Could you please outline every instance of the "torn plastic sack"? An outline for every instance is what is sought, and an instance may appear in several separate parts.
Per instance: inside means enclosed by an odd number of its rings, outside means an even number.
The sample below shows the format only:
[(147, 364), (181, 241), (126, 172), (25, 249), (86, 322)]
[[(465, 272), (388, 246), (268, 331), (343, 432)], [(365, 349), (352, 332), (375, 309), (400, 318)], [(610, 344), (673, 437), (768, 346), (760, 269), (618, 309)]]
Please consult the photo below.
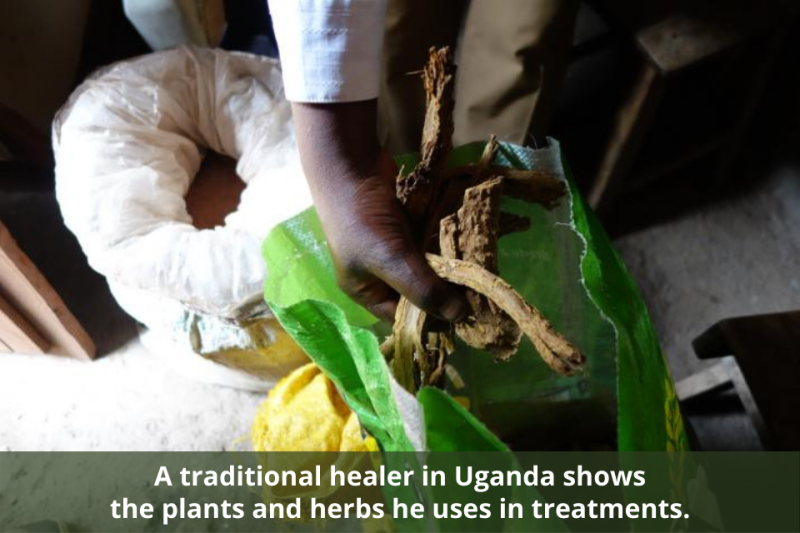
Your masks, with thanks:
[[(525, 169), (539, 169), (567, 182), (568, 195), (551, 211), (506, 197), (503, 210), (531, 217), (531, 229), (503, 237), (499, 243), (499, 272), (525, 299), (543, 312), (558, 330), (587, 356), (586, 371), (568, 378), (551, 372), (526, 339), (514, 360), (496, 363), (489, 354), (460, 345), (449, 361), (447, 391), (423, 387), (415, 398), (397, 385), (378, 347), (387, 330), (337, 288), (331, 260), (313, 208), (275, 227), (263, 245), (264, 255), (270, 274), (265, 283), (265, 299), (286, 330), (336, 384), (343, 397), (383, 450), (504, 450), (509, 443), (516, 449), (569, 449), (667, 450), (686, 448), (686, 438), (671, 379), (645, 307), (633, 281), (603, 231), (569, 179), (558, 144), (551, 140), (549, 147), (537, 150), (502, 143), (494, 164)], [(451, 154), (450, 165), (457, 166), (477, 162), (484, 147), (481, 143), (459, 147)], [(397, 161), (402, 168), (414, 168), (413, 156)]]
[[(92, 267), (104, 276), (122, 307), (151, 330), (144, 340), (161, 355), (174, 359), (177, 366), (204, 380), (263, 390), (308, 360), (286, 334), (263, 302), (261, 290), (265, 272), (260, 253), (261, 242), (273, 226), (312, 205), (297, 153), (289, 104), (284, 98), (280, 67), (275, 60), (254, 55), (185, 47), (114, 64), (93, 75), (76, 90), (53, 122), (53, 139), (56, 162), (56, 192), (65, 223), (77, 237)], [(236, 211), (228, 215), (223, 226), (205, 230), (195, 229), (184, 199), (208, 149), (237, 159), (236, 172), (246, 184)]]

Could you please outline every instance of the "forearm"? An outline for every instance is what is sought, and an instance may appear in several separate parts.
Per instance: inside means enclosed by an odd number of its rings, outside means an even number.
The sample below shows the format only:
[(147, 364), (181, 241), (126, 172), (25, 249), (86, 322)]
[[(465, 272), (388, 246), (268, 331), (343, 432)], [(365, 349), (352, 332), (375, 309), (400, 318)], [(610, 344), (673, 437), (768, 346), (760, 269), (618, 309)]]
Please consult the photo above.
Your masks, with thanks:
[(340, 183), (342, 179), (368, 175), (380, 156), (381, 148), (377, 140), (376, 127), (377, 104), (375, 99), (360, 102), (325, 104), (292, 103), (292, 107), (296, 128), (297, 142), (306, 176), (312, 188), (321, 193), (334, 184)]

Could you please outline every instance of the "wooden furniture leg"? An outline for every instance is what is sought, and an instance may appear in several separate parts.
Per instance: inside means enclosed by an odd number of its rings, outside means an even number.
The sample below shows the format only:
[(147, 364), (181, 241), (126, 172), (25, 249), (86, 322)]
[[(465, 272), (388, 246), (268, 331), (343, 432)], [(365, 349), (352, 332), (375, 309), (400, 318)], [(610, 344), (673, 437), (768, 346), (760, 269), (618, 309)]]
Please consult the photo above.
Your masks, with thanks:
[(45, 340), (32, 324), (27, 320), (0, 294), (0, 352), (37, 354), (44, 353), (51, 345)]
[(645, 135), (655, 117), (659, 102), (663, 94), (663, 81), (658, 70), (648, 62), (643, 62), (641, 71), (632, 89), (632, 95), (617, 112), (615, 123), (596, 177), (589, 195), (590, 204), (600, 216), (604, 214), (625, 177), (628, 173)]
[(0, 351), (39, 353), (44, 352), (84, 359), (93, 359), (95, 355), (95, 346), (91, 339), (57, 293), (27, 256), (18, 246), (4, 225), (0, 222), (0, 293), (2, 297), (0, 304)]
[(797, 414), (798, 386), (800, 379), (800, 311), (726, 319), (717, 323), (697, 338), (692, 344), (699, 359), (710, 359), (731, 356), (728, 360), (683, 380), (675, 386), (679, 397), (682, 401), (716, 390), (730, 382), (734, 386), (766, 449), (789, 450), (800, 450), (800, 418)]

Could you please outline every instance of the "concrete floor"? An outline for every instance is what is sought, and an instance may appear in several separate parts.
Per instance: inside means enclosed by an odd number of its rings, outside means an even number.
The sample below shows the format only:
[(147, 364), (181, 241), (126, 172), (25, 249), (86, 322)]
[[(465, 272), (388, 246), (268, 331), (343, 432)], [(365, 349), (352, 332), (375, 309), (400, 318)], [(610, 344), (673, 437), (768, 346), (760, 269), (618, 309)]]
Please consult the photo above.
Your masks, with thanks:
[(61, 221), (53, 193), (46, 184), (31, 191), (31, 185), (40, 177), (26, 169), (15, 169), (0, 166), (0, 183), (12, 187), (0, 193), (0, 217), (26, 252), (54, 286), (96, 343), (100, 357), (90, 363), (60, 357), (0, 354), (0, 450), (97, 450), (110, 451), (133, 450), (170, 450), (219, 451), (248, 445), (250, 428), (257, 408), (265, 395), (200, 383), (178, 373), (162, 358), (144, 348), (139, 339), (137, 324), (121, 310), (112, 297), (104, 279), (89, 268), (77, 243)]
[(681, 379), (705, 366), (694, 358), (690, 341), (719, 320), (729, 317), (794, 310), (800, 305), (800, 173), (797, 168), (784, 167), (747, 194), (715, 204), (667, 223), (619, 238), (615, 244), (644, 296), (676, 379)]
[[(796, 96), (800, 86), (800, 70), (779, 66), (795, 64), (800, 56), (800, 41), (789, 39), (757, 110), (748, 136), (735, 165), (716, 190), (699, 201), (695, 198), (687, 199), (686, 206), (674, 206), (675, 215), (647, 227), (631, 231), (615, 240), (615, 244), (641, 289), (675, 378), (681, 379), (705, 367), (694, 355), (691, 345), (693, 339), (716, 322), (729, 317), (796, 310), (800, 309), (800, 101)], [(702, 398), (683, 406), (701, 447), (710, 450), (740, 450), (759, 449), (761, 444), (736, 395), (729, 391), (723, 394)], [(674, 195), (664, 195), (661, 202), (674, 201)]]
[[(692, 349), (691, 341), (716, 322), (728, 317), (796, 310), (800, 305), (800, 167), (787, 167), (780, 169), (748, 193), (709, 206), (664, 224), (630, 234), (616, 240), (615, 244), (643, 294), (675, 379), (680, 380), (715, 363), (698, 361)], [(712, 450), (747, 450), (760, 448), (760, 442), (736, 395), (730, 391), (724, 394), (697, 400), (684, 407), (702, 448)]]
[(250, 426), (263, 395), (197, 382), (177, 373), (155, 354), (149, 353), (136, 338), (91, 364), (52, 356), (0, 355), (0, 451), (33, 451), (48, 450), (71, 451), (216, 451), (235, 449), (249, 449)]

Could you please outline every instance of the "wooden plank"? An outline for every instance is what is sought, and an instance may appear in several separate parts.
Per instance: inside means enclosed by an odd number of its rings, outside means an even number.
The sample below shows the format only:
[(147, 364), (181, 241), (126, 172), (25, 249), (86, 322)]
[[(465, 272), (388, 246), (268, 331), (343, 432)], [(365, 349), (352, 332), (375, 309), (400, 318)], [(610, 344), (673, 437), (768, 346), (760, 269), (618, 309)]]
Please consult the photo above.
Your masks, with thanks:
[(800, 450), (800, 419), (797, 415), (798, 383), (800, 379), (800, 311), (775, 314), (736, 318), (723, 321), (719, 325), (733, 352), (762, 419), (769, 431), (765, 442), (770, 449)]
[(42, 354), (51, 346), (39, 333), (33, 325), (29, 322), (0, 294), (0, 340), (2, 344), (0, 347), (10, 352), (33, 354)]
[(718, 20), (707, 20), (696, 16), (680, 15), (662, 21), (640, 31), (636, 37), (637, 43), (645, 55), (664, 76), (676, 73), (690, 66), (698, 64), (711, 58), (720, 52), (738, 44), (743, 38), (738, 29), (728, 24), (723, 24)]
[(20, 315), (24, 316), (50, 345), (48, 353), (73, 357), (86, 360), (93, 359), (96, 351), (91, 339), (57, 293), (27, 256), (19, 247), (4, 225), (0, 222), (0, 286), (7, 301)]
[(730, 368), (736, 364), (732, 359), (726, 359), (704, 370), (698, 372), (676, 383), (675, 388), (676, 394), (681, 402), (685, 402), (710, 392), (715, 391), (731, 386), (731, 375)]
[(797, 384), (800, 380), (800, 311), (773, 314), (733, 318), (720, 321), (697, 338), (693, 344), (698, 357), (702, 359), (733, 355), (741, 376), (731, 372), (731, 377), (746, 409), (754, 423), (766, 448), (781, 450), (800, 450), (800, 422), (796, 408), (798, 392)]
[(646, 61), (633, 88), (631, 96), (617, 113), (614, 126), (589, 195), (589, 202), (600, 216), (606, 213), (613, 198), (619, 191), (632, 165), (646, 132), (653, 121), (664, 90), (658, 71)]

